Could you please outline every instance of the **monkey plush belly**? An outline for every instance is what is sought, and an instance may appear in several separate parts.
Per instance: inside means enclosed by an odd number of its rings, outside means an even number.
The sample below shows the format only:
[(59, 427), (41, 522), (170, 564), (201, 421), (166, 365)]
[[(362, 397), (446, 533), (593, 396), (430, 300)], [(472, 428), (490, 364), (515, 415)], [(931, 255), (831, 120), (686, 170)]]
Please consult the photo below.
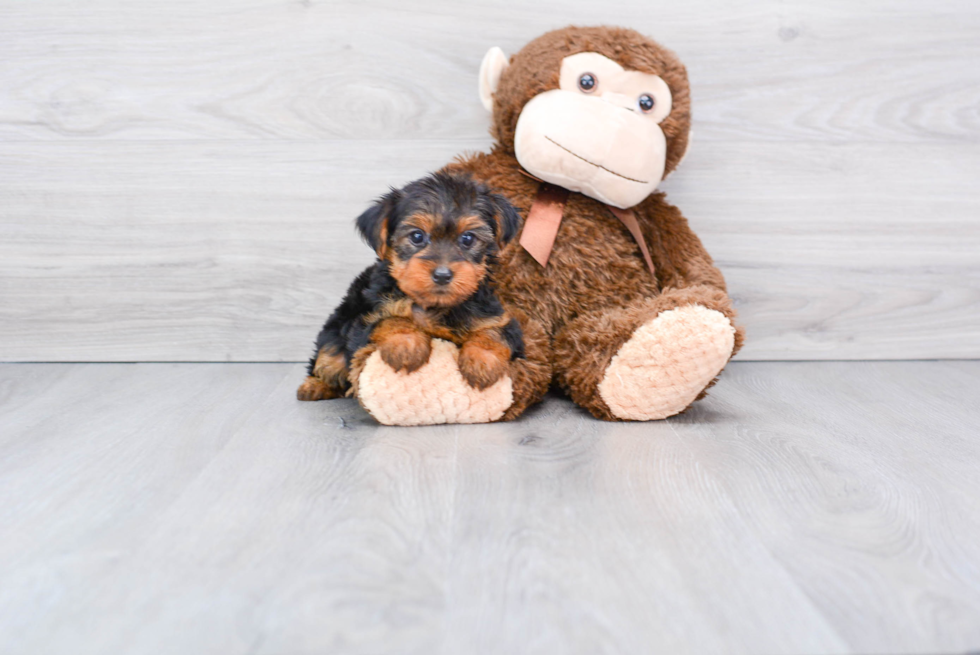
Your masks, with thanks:
[(523, 250), (512, 249), (509, 258), (501, 268), (508, 273), (517, 270), (521, 275), (504, 274), (501, 278), (501, 295), (523, 309), (527, 314), (540, 318), (552, 333), (575, 316), (605, 308), (624, 306), (644, 298), (655, 297), (659, 292), (657, 282), (646, 267), (636, 243), (622, 225), (611, 215), (609, 220), (593, 215), (574, 215), (564, 218), (546, 267), (542, 267)]
[(646, 266), (637, 243), (622, 223), (612, 215), (608, 208), (591, 199), (575, 194), (570, 198), (547, 266), (544, 273), (563, 300), (564, 314), (576, 315), (606, 307), (625, 305), (639, 299), (656, 296), (659, 292), (657, 281)]

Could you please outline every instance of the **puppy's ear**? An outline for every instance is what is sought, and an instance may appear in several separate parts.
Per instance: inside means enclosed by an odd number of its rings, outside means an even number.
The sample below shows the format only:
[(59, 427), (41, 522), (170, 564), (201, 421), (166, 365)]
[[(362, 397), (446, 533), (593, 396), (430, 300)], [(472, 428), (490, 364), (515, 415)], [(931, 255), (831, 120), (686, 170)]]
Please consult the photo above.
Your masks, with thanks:
[(498, 194), (489, 194), (489, 198), (495, 210), (495, 220), (497, 224), (497, 240), (501, 248), (512, 240), (520, 227), (520, 217), (517, 211), (511, 203), (505, 198)]
[(394, 216), (395, 209), (402, 195), (399, 190), (392, 189), (389, 193), (378, 200), (356, 219), (356, 227), (362, 237), (375, 251), (379, 258), (384, 258), (387, 250), (387, 241), (391, 226), (391, 221)]

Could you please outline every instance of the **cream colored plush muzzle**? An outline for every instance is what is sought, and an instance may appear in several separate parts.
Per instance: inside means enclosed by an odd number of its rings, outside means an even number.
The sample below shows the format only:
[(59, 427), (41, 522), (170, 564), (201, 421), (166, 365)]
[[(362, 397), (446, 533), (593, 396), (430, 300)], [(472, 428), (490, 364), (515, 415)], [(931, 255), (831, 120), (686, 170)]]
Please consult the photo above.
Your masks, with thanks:
[[(524, 106), (517, 124), (515, 139), (515, 151), (519, 164), (533, 175), (564, 188), (582, 193), (612, 206), (625, 209), (636, 205), (656, 189), (663, 176), (666, 158), (666, 139), (659, 125), (636, 113), (621, 106), (622, 98), (619, 94), (607, 94), (598, 97), (577, 94), (558, 89), (539, 94)], [(581, 125), (595, 125), (593, 130), (583, 130)]]

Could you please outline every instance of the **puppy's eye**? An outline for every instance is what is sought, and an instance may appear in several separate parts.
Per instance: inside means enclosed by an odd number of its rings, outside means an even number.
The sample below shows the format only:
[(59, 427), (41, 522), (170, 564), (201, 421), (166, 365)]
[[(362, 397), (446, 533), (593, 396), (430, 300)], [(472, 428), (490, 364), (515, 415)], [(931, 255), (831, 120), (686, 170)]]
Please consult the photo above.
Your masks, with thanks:
[(473, 244), (475, 240), (475, 235), (470, 232), (464, 232), (459, 238), (459, 243), (461, 247), (465, 249), (469, 249)]
[(653, 110), (655, 103), (654, 98), (649, 94), (642, 94), (638, 99), (638, 104), (641, 110), (645, 113), (647, 113)]
[(424, 245), (426, 240), (424, 231), (419, 230), (414, 230), (408, 234), (411, 243), (416, 246), (420, 246)]
[(586, 93), (591, 93), (596, 88), (597, 80), (593, 74), (589, 73), (583, 73), (578, 80), (578, 85), (581, 90)]

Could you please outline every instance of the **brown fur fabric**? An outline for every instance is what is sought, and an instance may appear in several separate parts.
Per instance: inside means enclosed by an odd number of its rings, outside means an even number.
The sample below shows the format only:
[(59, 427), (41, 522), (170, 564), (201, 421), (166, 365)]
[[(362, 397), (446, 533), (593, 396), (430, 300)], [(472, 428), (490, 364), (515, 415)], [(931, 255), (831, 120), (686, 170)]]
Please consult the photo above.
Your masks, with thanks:
[(552, 380), (552, 367), (550, 362), (551, 350), (551, 340), (547, 331), (541, 322), (529, 318), (526, 314), (516, 307), (505, 303), (508, 313), (521, 323), (525, 345), (525, 358), (511, 361), (510, 366), (510, 375), (512, 380), (514, 402), (501, 419), (505, 421), (517, 418), (530, 406), (541, 401), (547, 392)]
[[(633, 208), (645, 236), (656, 271), (656, 280), (651, 277), (636, 241), (606, 205), (578, 193), (570, 193), (547, 267), (542, 267), (514, 240), (501, 253), (497, 277), (498, 294), (510, 313), (522, 323), (528, 358), (511, 362), (515, 401), (503, 420), (513, 419), (542, 398), (550, 383), (557, 382), (575, 401), (600, 419), (615, 419), (596, 390), (611, 359), (637, 328), (664, 311), (695, 303), (722, 313), (734, 322), (735, 315), (722, 275), (680, 212), (658, 191)], [(569, 28), (542, 35), (513, 56), (494, 96), (494, 116), (491, 131), (497, 141), (491, 152), (464, 157), (446, 167), (450, 172), (466, 172), (508, 198), (525, 220), (540, 184), (522, 171), (514, 155), (514, 130), (523, 106), (535, 95), (558, 87), (559, 67), (563, 57), (581, 52), (598, 52), (621, 63), (626, 68), (658, 75), (666, 81), (673, 96), (673, 111), (661, 125), (668, 142), (666, 174), (676, 166), (686, 149), (690, 120), (690, 102), (686, 70), (674, 54), (632, 30), (616, 28)], [(744, 335), (739, 327), (735, 336), (735, 352), (740, 348)]]

